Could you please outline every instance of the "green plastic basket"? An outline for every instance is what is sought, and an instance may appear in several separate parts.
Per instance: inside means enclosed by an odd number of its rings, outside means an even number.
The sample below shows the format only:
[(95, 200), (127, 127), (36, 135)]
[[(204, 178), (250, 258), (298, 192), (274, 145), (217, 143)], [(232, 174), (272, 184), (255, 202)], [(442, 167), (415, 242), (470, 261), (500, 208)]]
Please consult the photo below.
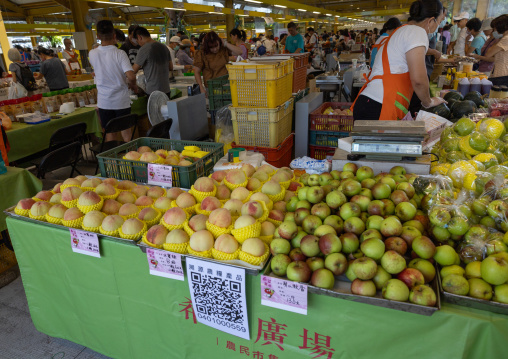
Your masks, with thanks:
[(211, 111), (216, 110), (232, 103), (230, 86), (229, 79), (229, 75), (225, 75), (214, 79), (208, 80), (207, 85), (208, 89), (209, 110)]
[(178, 166), (173, 166), (173, 187), (190, 188), (198, 178), (211, 174), (214, 166), (224, 155), (223, 144), (221, 143), (189, 141), (174, 140), (151, 138), (140, 138), (97, 155), (101, 176), (144, 183), (148, 182), (147, 163), (138, 161), (126, 160), (122, 158), (127, 152), (136, 150), (142, 146), (148, 146), (154, 151), (159, 149), (183, 151), (185, 146), (197, 146), (203, 151), (210, 152), (205, 156), (195, 161), (192, 165), (186, 167)]

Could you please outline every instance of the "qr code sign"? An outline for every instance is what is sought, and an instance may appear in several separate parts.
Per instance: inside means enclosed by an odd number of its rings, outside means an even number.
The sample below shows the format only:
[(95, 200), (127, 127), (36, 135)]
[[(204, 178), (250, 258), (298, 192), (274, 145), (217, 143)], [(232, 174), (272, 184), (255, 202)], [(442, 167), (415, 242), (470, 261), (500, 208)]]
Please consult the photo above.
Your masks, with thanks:
[(197, 312), (208, 315), (214, 315), (218, 318), (227, 320), (236, 323), (243, 324), (244, 320), (240, 301), (241, 299), (242, 288), (241, 283), (218, 277), (214, 277), (207, 275), (203, 275), (197, 272), (191, 272), (191, 276)]
[(189, 284), (194, 310), (198, 321), (202, 323), (223, 331), (246, 339), (250, 339), (249, 334), (245, 292), (245, 271), (242, 269), (199, 260), (187, 257), (186, 261)]

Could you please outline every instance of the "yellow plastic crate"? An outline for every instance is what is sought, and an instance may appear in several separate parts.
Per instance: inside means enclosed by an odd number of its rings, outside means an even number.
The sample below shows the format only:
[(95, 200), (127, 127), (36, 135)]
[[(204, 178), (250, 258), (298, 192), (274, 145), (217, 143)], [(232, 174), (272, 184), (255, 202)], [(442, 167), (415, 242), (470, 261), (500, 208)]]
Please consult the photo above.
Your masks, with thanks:
[(292, 72), (276, 80), (230, 80), (232, 103), (234, 107), (240, 107), (275, 108), (286, 102), (290, 98), (292, 97), (293, 77)]
[(293, 65), (294, 61), (291, 57), (291, 59), (266, 63), (256, 63), (256, 61), (248, 62), (242, 62), (231, 65), (227, 65), (230, 80), (255, 80), (259, 81), (272, 80), (276, 80), (293, 72)]
[(292, 126), (292, 117), (294, 101), (291, 97), (287, 102), (276, 108), (258, 108), (230, 107), (235, 138), (236, 145), (243, 146), (251, 146), (275, 148), (280, 144), (291, 134)]

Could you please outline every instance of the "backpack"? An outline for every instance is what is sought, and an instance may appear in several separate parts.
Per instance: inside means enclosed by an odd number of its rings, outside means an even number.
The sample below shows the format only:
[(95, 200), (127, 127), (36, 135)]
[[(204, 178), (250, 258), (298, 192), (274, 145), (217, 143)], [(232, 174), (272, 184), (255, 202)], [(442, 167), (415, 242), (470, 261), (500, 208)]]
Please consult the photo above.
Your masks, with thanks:
[(21, 66), (20, 64), (16, 63), (19, 66), (20, 70), (21, 77), (18, 82), (22, 84), (28, 91), (32, 91), (36, 89), (36, 82), (32, 72), (28, 67), (29, 66)]

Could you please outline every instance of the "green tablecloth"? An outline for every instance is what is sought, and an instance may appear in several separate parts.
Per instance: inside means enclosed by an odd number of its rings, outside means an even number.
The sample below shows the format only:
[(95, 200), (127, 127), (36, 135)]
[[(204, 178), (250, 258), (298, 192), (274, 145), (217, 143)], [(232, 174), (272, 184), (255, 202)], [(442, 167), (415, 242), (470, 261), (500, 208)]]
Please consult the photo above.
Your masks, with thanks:
[(5, 209), (17, 204), (19, 200), (33, 196), (42, 189), (42, 182), (30, 172), (22, 168), (11, 167), (7, 167), (7, 173), (0, 175), (0, 231), (7, 229), (5, 218), (6, 217), (3, 212)]
[(44, 150), (48, 148), (51, 135), (59, 128), (82, 122), (87, 123), (87, 133), (94, 134), (99, 137), (103, 136), (100, 122), (95, 108), (80, 108), (71, 114), (63, 116), (59, 119), (53, 119), (47, 122), (36, 125), (31, 125), (15, 122), (11, 130), (7, 131), (7, 135), (11, 148), (8, 154), (9, 161), (12, 162)]
[[(280, 358), (314, 358), (323, 353), (322, 358), (329, 358), (327, 352), (333, 353), (333, 358), (448, 358), (504, 358), (506, 354), (505, 346), (508, 338), (508, 317), (444, 303), (442, 310), (428, 317), (309, 293), (309, 308), (307, 316), (271, 308), (260, 305), (260, 276), (247, 276), (246, 287), (250, 334), (251, 340), (245, 340), (194, 322), (192, 313), (189, 309), (190, 297), (187, 280), (183, 282), (149, 275), (146, 256), (135, 246), (104, 239), (100, 239), (102, 259), (72, 253), (68, 230), (51, 228), (8, 217), (7, 222), (19, 265), (33, 322), (38, 330), (46, 334), (70, 340), (114, 358), (239, 358), (248, 357), (269, 359)], [(307, 333), (307, 349), (303, 344)]]

